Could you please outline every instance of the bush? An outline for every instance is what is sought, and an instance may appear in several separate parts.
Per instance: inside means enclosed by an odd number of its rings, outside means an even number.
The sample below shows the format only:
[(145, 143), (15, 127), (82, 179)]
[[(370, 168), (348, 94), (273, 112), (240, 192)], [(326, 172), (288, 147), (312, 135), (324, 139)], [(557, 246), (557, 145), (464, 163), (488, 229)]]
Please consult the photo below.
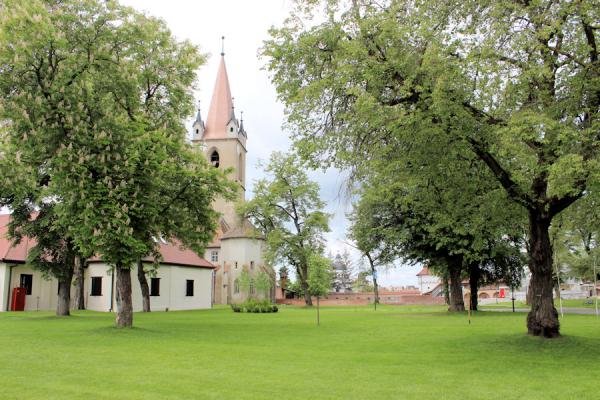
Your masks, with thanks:
[(254, 299), (250, 299), (240, 304), (232, 304), (231, 307), (234, 312), (260, 313), (271, 313), (278, 312), (278, 307), (274, 304), (272, 304), (269, 300), (265, 300), (259, 301)]

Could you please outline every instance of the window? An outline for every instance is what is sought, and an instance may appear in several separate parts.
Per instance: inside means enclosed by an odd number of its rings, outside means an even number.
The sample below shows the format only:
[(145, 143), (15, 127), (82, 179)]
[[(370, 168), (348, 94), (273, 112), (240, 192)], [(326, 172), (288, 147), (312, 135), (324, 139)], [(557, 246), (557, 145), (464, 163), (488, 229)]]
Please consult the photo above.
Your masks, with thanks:
[(218, 262), (218, 251), (216, 250), (212, 250), (211, 253), (211, 262)]
[(186, 280), (186, 296), (194, 296), (194, 280)]
[(150, 283), (150, 296), (160, 296), (160, 278), (151, 278)]
[(91, 296), (102, 296), (102, 277), (91, 277)]
[(32, 293), (32, 281), (33, 275), (29, 274), (21, 274), (20, 277), (20, 287), (22, 288), (26, 288), (26, 295), (31, 295)]
[(230, 127), (230, 132), (233, 132), (234, 129), (232, 128), (234, 127)]
[(251, 261), (250, 264), (250, 269), (253, 270), (254, 268), (254, 261)]
[(254, 280), (252, 279), (251, 278), (250, 283), (249, 291), (251, 295), (254, 295), (255, 293)]
[(217, 151), (216, 150), (212, 152), (210, 159), (211, 164), (216, 168), (220, 167), (219, 166), (219, 155)]
[(196, 129), (196, 134), (199, 134), (199, 129)]
[(238, 267), (238, 263), (236, 260), (235, 265), (235, 269), (239, 268)]
[(240, 291), (239, 285), (239, 281), (237, 278), (234, 282), (234, 294), (238, 294)]

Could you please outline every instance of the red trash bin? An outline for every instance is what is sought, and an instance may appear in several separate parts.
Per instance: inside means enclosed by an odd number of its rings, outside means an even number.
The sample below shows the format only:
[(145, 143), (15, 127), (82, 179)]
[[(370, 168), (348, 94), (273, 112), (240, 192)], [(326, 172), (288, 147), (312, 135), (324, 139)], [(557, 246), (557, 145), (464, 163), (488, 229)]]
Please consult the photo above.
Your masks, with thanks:
[(26, 298), (27, 288), (17, 287), (13, 289), (13, 293), (11, 305), (11, 311), (24, 311)]

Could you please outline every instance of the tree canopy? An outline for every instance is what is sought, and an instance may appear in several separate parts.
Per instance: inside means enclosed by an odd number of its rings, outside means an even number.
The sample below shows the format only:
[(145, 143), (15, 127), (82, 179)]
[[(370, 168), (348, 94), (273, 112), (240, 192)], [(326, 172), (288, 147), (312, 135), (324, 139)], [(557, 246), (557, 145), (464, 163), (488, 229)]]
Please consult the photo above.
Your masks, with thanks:
[(356, 0), (349, 2), (311, 2), (302, 9), (311, 14), (319, 7), (325, 7), (326, 21), (307, 26), (300, 10), (284, 26), (271, 31), (272, 39), (265, 44), (264, 51), (280, 97), (283, 101), (300, 153), (317, 164), (351, 168), (358, 179), (370, 170), (370, 163), (390, 149), (400, 156), (435, 138), (443, 137), (468, 149), (480, 167), (485, 168), (510, 201), (522, 207), (528, 218), (529, 266), (532, 273), (531, 289), (537, 292), (528, 319), (528, 333), (550, 337), (559, 336), (559, 322), (552, 301), (552, 250), (548, 231), (554, 217), (586, 194), (586, 187), (599, 180), (599, 149), (600, 65), (598, 61), (598, 35), (600, 12), (593, 2), (547, 1), (389, 1), (377, 2)]
[(324, 204), (319, 197), (319, 188), (317, 184), (309, 180), (301, 162), (293, 155), (287, 155), (277, 152), (272, 154), (264, 172), (269, 176), (255, 182), (254, 198), (239, 205), (239, 211), (245, 218), (249, 218), (265, 237), (266, 249), (266, 259), (273, 265), (280, 263), (292, 266), (302, 287), (307, 304), (312, 304), (307, 281), (310, 267), (308, 259), (314, 253), (321, 253), (323, 246), (323, 233), (329, 230), (328, 225), (329, 215), (323, 212)]

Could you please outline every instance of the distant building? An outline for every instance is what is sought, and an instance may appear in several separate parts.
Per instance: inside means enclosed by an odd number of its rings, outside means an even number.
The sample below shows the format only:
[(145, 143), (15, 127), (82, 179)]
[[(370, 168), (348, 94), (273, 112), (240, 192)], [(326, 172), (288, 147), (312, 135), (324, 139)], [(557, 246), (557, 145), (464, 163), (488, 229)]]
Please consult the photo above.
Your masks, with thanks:
[(348, 263), (344, 260), (340, 254), (337, 254), (332, 263), (332, 266), (334, 277), (333, 276), (332, 287), (333, 291), (340, 293), (352, 292), (352, 285), (351, 272)]
[(430, 273), (429, 268), (424, 266), (417, 274), (418, 282), (418, 288), (421, 294), (428, 293), (440, 286), (442, 282), (440, 278)]

